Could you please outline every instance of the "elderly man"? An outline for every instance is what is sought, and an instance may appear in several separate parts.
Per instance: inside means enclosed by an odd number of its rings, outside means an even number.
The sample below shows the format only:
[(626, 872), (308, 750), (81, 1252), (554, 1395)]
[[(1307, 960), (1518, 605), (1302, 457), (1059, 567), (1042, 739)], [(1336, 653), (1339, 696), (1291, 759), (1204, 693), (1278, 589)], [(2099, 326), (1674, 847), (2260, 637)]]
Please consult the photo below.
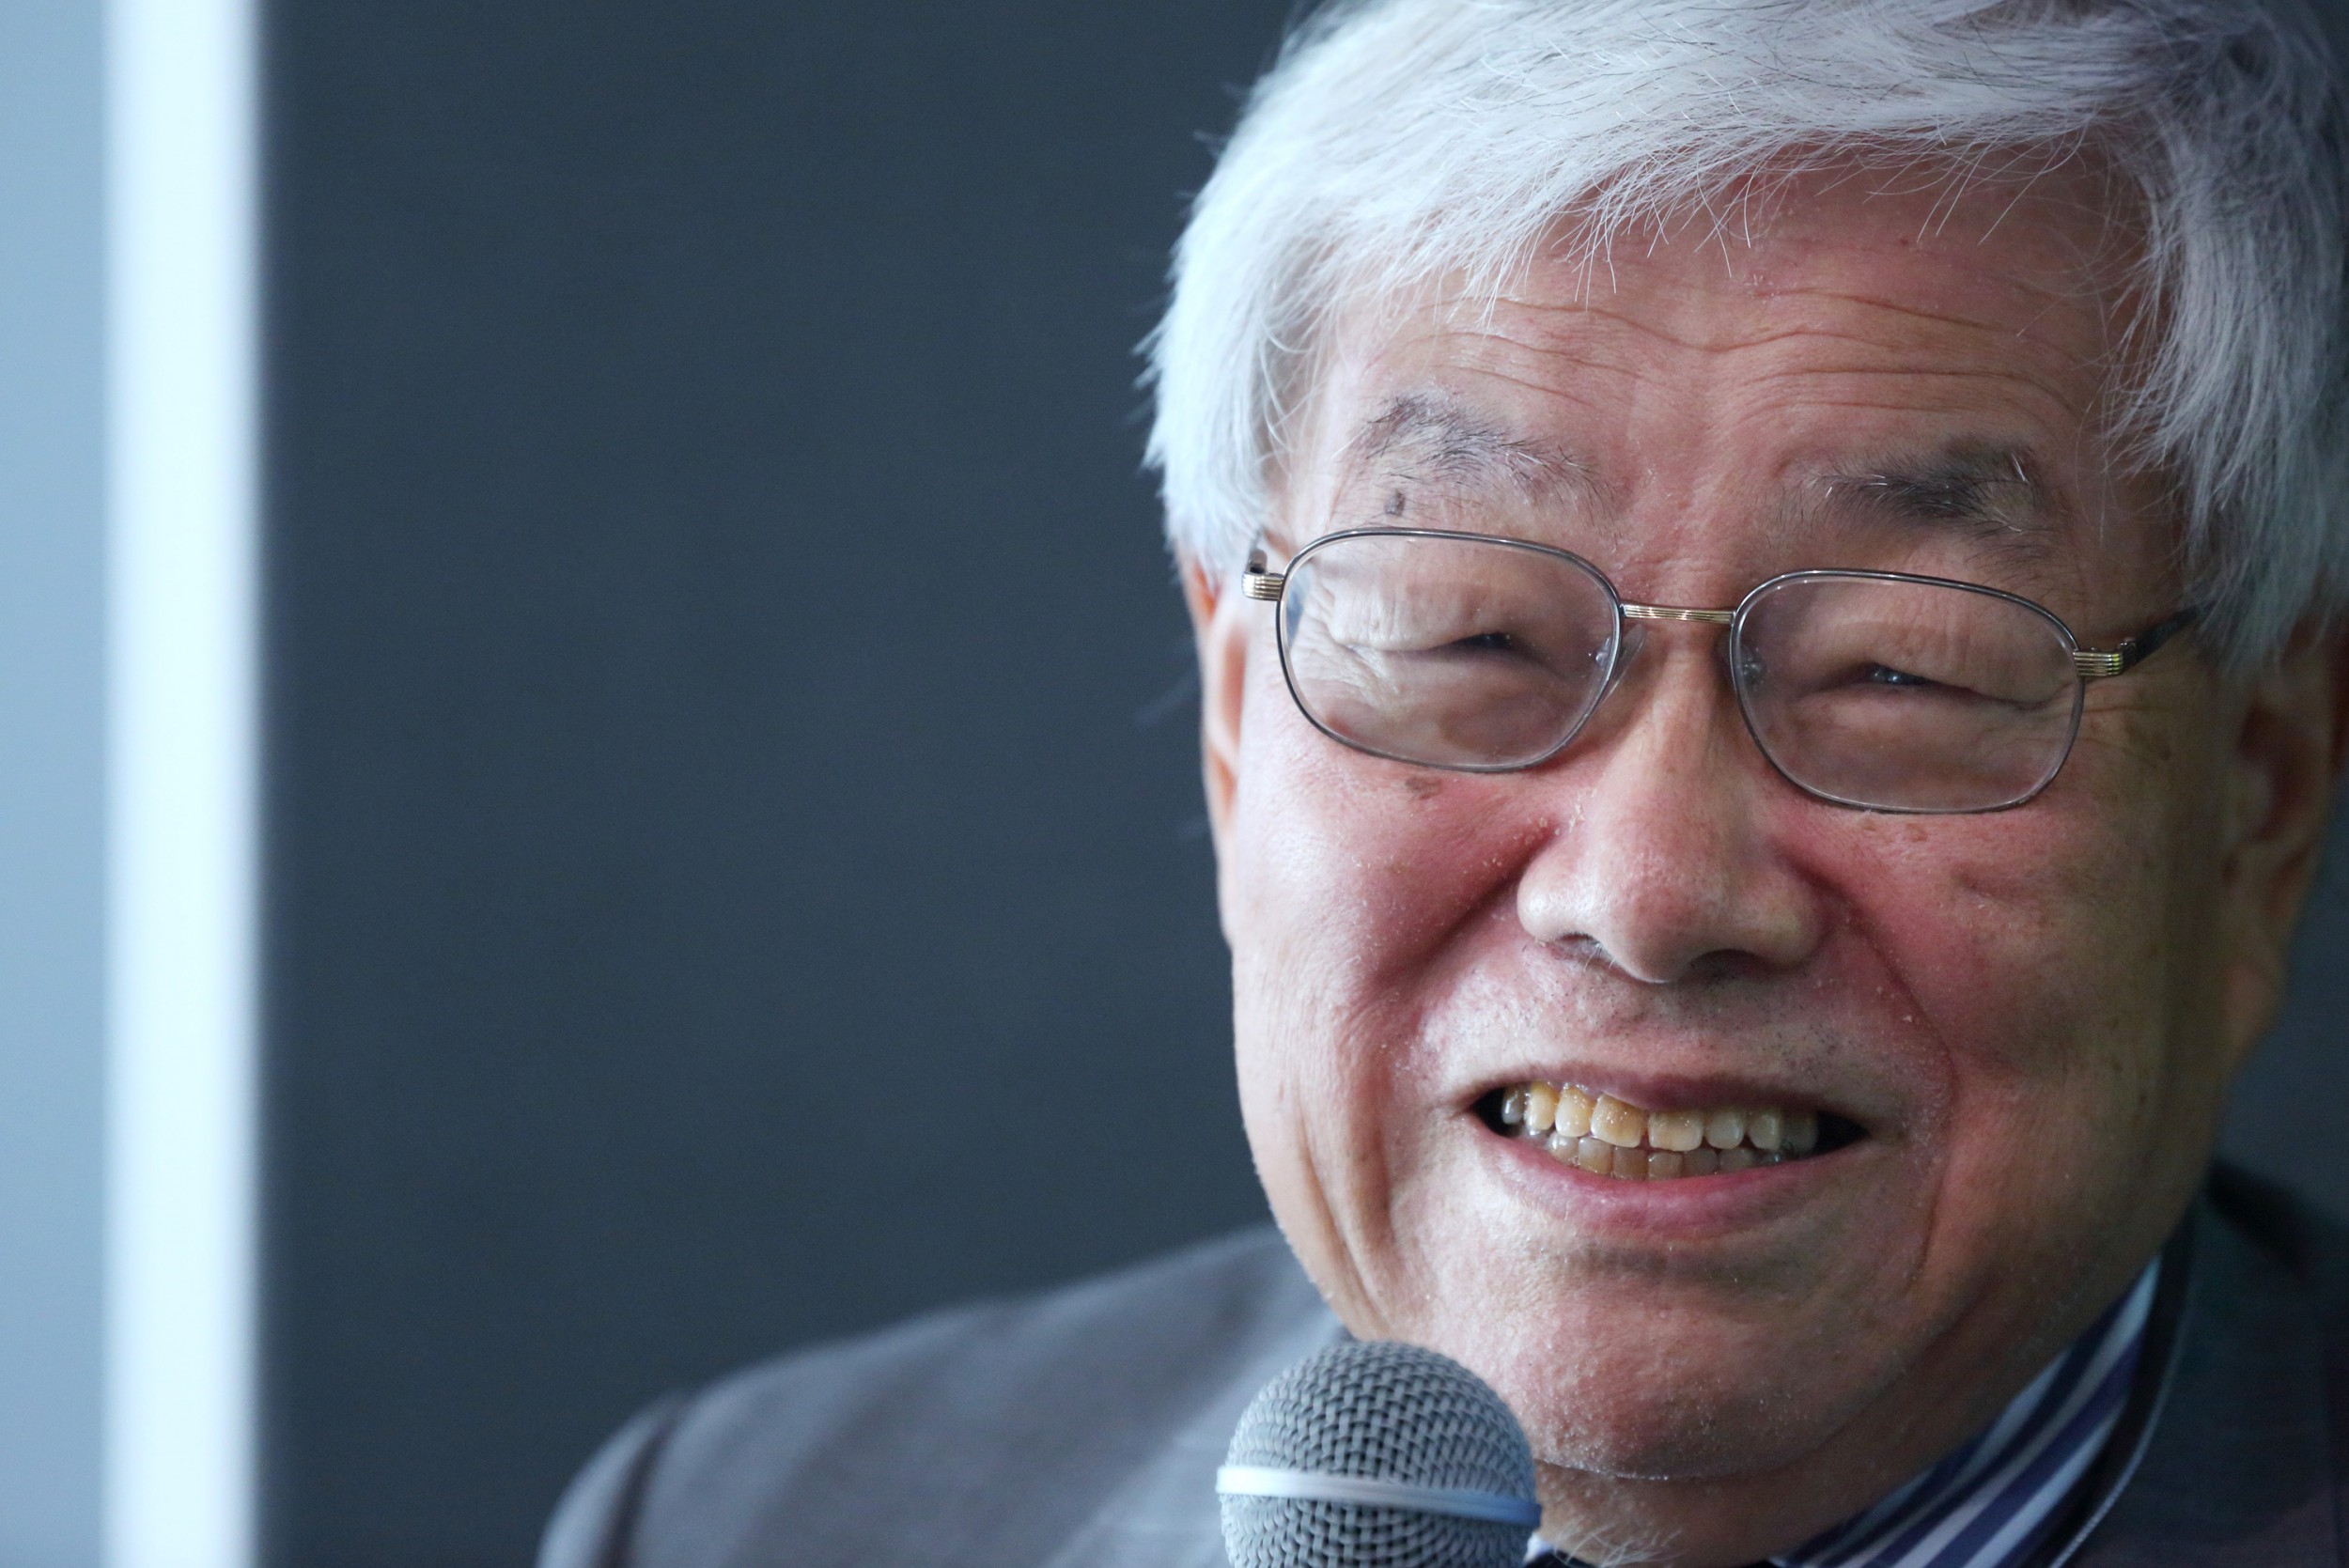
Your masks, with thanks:
[(1599, 1564), (2341, 1563), (2336, 1504), (2349, 1407), (2349, 1248), (2284, 1200), (2207, 1172), (2228, 1080), (2278, 1008), (2287, 943), (2320, 846), (2344, 737), (2343, 151), (2349, 132), (2315, 32), (2282, 8), (2217, 0), (1372, 0), (1322, 12), (1259, 88), (1187, 231), (1156, 356), (1158, 461), (1202, 660), (1206, 777), (1234, 967), (1240, 1101), (1281, 1237), (1247, 1236), (1043, 1299), (950, 1315), (760, 1369), (641, 1418), (583, 1476), (549, 1534), (546, 1564), (1206, 1564), (1221, 1560), (1210, 1477), (1238, 1408), (1265, 1377), (1342, 1332), (1429, 1344), (1476, 1369), (1522, 1418), (1540, 1467), (1544, 1550)]

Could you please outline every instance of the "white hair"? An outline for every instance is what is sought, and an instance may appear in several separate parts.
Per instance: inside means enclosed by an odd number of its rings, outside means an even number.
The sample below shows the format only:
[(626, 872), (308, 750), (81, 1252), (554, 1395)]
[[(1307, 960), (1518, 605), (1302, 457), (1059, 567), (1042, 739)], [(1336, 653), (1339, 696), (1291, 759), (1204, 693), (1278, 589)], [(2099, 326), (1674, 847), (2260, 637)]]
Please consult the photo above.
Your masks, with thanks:
[(2343, 427), (2344, 117), (2328, 50), (2313, 21), (2281, 0), (1335, 0), (1301, 25), (1255, 90), (1177, 245), (1169, 310), (1146, 345), (1157, 404), (1148, 458), (1160, 472), (1171, 544), (1213, 572), (1233, 571), (1267, 521), (1313, 355), (1340, 315), (1450, 274), (1488, 292), (1506, 285), (1569, 212), (1594, 253), (1627, 225), (1703, 204), (1791, 159), (1855, 154), (1976, 168), (2008, 154), (2063, 157), (2092, 147), (2138, 201), (2147, 326), (2134, 385), (2120, 389), (2134, 451), (2173, 480), (2186, 523), (2184, 567), (2216, 648), (2234, 663), (2270, 656), (2304, 620), (2335, 616), (2349, 582), (2349, 430)]

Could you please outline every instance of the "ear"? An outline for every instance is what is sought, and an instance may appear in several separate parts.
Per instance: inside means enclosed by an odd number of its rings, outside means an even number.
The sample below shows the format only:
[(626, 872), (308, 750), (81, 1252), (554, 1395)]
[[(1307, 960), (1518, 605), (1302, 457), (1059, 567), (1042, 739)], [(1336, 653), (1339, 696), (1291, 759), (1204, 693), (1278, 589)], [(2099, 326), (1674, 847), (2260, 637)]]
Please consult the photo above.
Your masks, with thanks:
[(2349, 750), (2349, 635), (2311, 631), (2296, 637), (2275, 665), (2253, 677), (2245, 695), (2232, 763), (2227, 860), (2222, 872), (2232, 930), (2226, 1019), (2233, 1059), (2238, 1063), (2268, 1028), (2281, 1002), (2294, 930), (2323, 855), (2337, 788)]
[(1248, 620), (1239, 613), (1245, 602), (1229, 582), (1219, 583), (1199, 562), (1187, 556), (1180, 562), (1180, 576), (1194, 631), (1200, 668), (1203, 772), (1208, 816), (1218, 854), (1221, 861), (1237, 784), (1240, 727), (1250, 641)]

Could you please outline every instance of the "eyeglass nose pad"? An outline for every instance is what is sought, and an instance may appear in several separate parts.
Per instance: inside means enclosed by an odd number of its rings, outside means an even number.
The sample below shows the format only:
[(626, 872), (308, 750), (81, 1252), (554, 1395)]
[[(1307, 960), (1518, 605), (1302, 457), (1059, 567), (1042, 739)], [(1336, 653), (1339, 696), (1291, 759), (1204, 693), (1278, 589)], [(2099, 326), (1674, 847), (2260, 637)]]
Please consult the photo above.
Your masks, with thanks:
[(1615, 657), (1599, 697), (1593, 705), (1594, 711), (1621, 684), (1644, 645), (1648, 628), (1641, 622), (1622, 620)]

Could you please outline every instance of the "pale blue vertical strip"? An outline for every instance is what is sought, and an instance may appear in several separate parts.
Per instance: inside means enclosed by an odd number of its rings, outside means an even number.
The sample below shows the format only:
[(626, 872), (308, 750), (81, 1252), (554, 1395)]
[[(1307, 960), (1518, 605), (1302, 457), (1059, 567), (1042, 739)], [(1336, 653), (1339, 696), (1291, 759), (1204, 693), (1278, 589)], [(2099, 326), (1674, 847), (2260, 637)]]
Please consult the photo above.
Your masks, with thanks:
[(14, 1568), (95, 1568), (100, 1549), (102, 1083), (103, 406), (102, 402), (101, 9), (97, 0), (17, 0), (0, 8), (0, 1562)]
[(107, 117), (109, 554), (108, 1189), (104, 1530), (108, 1568), (246, 1568), (255, 1559), (257, 536), (255, 19), (247, 0), (111, 0), (106, 24)]

